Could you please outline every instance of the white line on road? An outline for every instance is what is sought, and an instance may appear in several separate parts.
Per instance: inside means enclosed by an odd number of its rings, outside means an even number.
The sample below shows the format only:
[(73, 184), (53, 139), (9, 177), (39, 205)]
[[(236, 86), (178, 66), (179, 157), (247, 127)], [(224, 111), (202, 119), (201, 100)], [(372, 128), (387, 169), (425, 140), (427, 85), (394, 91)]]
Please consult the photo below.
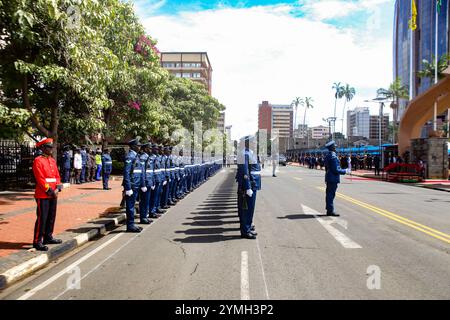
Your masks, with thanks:
[(260, 262), (262, 274), (265, 288), (266, 298), (268, 300), (270, 300), (268, 290), (265, 274), (263, 264), (261, 252), (258, 239), (257, 241), (256, 239), (257, 245), (257, 247), (259, 255)]
[(250, 300), (249, 285), (249, 280), (248, 259), (248, 252), (246, 251), (242, 251), (241, 254), (241, 300)]
[(352, 240), (344, 234), (330, 225), (337, 222), (335, 219), (331, 220), (325, 220), (317, 216), (320, 214), (320, 213), (302, 204), (302, 208), (304, 213), (308, 215), (313, 215), (317, 220), (344, 248), (349, 249), (357, 249), (362, 248), (361, 246)]

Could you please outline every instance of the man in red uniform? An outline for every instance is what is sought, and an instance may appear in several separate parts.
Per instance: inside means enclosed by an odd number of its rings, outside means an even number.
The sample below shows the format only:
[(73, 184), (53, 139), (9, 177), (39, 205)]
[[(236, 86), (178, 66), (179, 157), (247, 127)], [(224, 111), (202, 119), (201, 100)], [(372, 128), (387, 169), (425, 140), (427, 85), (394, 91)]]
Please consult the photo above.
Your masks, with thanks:
[(56, 217), (57, 201), (58, 193), (62, 188), (60, 177), (56, 161), (52, 156), (53, 144), (53, 139), (47, 138), (38, 142), (36, 146), (42, 150), (42, 155), (36, 157), (33, 163), (33, 172), (36, 180), (35, 197), (37, 204), (37, 218), (34, 230), (33, 247), (40, 251), (48, 251), (46, 244), (59, 244), (63, 242), (52, 237)]

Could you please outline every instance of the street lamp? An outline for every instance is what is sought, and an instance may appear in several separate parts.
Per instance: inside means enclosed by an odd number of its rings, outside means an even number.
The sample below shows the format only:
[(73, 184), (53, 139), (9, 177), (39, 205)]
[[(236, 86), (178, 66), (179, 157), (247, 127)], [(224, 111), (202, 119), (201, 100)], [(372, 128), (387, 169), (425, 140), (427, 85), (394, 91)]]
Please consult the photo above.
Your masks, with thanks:
[(333, 134), (331, 129), (331, 125), (332, 121), (334, 124), (337, 118), (335, 117), (330, 117), (326, 119), (324, 118), (322, 118), (323, 121), (328, 123), (329, 129), (329, 134), (330, 140), (333, 140), (334, 138), (334, 134)]
[(381, 159), (381, 164), (384, 168), (384, 154), (382, 148), (382, 130), (383, 112), (384, 106), (386, 102), (390, 102), (391, 101), (381, 97), (376, 98), (371, 100), (366, 100), (363, 102), (371, 102), (378, 103), (380, 104), (379, 115), (379, 147)]

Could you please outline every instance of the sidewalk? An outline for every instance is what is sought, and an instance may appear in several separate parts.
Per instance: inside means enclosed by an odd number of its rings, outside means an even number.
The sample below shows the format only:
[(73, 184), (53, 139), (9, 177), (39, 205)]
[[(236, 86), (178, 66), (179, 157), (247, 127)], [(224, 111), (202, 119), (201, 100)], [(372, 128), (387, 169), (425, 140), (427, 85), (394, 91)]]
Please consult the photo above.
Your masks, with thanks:
[(0, 192), (0, 290), (26, 274), (38, 269), (50, 261), (97, 236), (103, 233), (114, 225), (118, 225), (126, 218), (119, 207), (122, 195), (121, 178), (114, 181), (110, 180), (109, 186), (113, 189), (108, 191), (103, 190), (101, 181), (71, 186), (60, 193), (58, 200), (58, 206), (55, 227), (54, 236), (63, 240), (63, 244), (50, 246), (48, 252), (44, 253), (38, 252), (32, 248), (33, 231), (36, 218), (36, 203), (34, 197), (34, 189), (21, 192)]
[[(400, 184), (437, 190), (441, 191), (450, 192), (450, 180), (425, 180), (420, 183), (402, 183)], [(355, 171), (352, 171), (351, 176), (345, 178), (356, 180), (360, 179), (361, 180), (380, 180), (383, 178), (380, 176), (376, 176), (373, 170), (372, 171), (366, 170), (359, 170)], [(300, 167), (300, 164), (296, 163), (289, 163), (288, 165)]]

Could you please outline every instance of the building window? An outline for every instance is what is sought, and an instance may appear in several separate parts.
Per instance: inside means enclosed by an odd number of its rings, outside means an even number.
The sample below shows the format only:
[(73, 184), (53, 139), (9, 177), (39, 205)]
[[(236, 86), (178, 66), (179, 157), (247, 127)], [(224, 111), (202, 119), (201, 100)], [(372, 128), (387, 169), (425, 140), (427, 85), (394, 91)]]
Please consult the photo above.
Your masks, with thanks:
[(175, 77), (180, 78), (182, 77), (182, 73), (175, 73)]
[(168, 68), (174, 68), (175, 66), (175, 64), (173, 63), (163, 63), (163, 67)]

